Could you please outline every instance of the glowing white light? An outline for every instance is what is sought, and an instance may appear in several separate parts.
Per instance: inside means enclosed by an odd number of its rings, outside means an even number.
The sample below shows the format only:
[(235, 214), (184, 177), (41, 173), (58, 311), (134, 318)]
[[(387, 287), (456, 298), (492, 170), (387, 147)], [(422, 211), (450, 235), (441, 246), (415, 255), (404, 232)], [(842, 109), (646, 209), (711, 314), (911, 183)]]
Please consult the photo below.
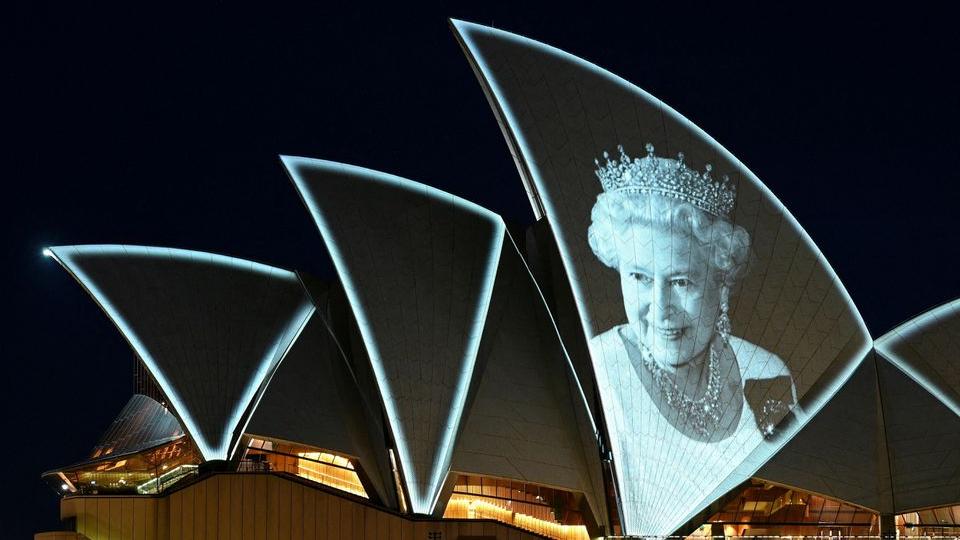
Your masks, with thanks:
[(67, 484), (64, 483), (60, 485), (61, 489), (61, 490), (66, 491), (70, 488), (69, 487)]
[(259, 363), (256, 373), (244, 389), (239, 400), (235, 403), (221, 433), (219, 444), (212, 444), (203, 434), (176, 388), (167, 378), (163, 370), (128, 322), (111, 302), (108, 297), (74, 260), (75, 256), (91, 255), (120, 257), (135, 256), (153, 257), (163, 259), (177, 259), (222, 266), (263, 274), (272, 279), (299, 281), (293, 272), (251, 261), (210, 253), (170, 248), (117, 245), (87, 245), (83, 246), (60, 246), (49, 248), (52, 257), (71, 274), (101, 307), (145, 364), (179, 415), (185, 428), (197, 446), (205, 460), (228, 460), (232, 452), (231, 440), (243, 418), (243, 414), (253, 400), (262, 396), (266, 381), (280, 363), (316, 309), (308, 298), (304, 297), (298, 309)]
[[(697, 507), (702, 507), (720, 496), (735, 483), (754, 474), (769, 458), (778, 452), (806, 422), (816, 414), (850, 377), (872, 348), (869, 338), (869, 331), (848, 293), (833, 269), (807, 234), (792, 215), (766, 186), (734, 156), (705, 132), (673, 109), (635, 85), (593, 64), (561, 50), (518, 35), (462, 21), (452, 19), (451, 22), (467, 53), (494, 103), (508, 137), (518, 170), (528, 192), (537, 218), (541, 217), (532, 194), (537, 193), (540, 197), (554, 236), (579, 314), (585, 338), (590, 339), (592, 324), (580, 284), (569, 277), (576, 275), (574, 259), (567, 248), (568, 242), (561, 231), (552, 224), (561, 222), (559, 214), (546, 189), (541, 172), (511, 107), (489, 66), (472, 38), (471, 33), (481, 33), (538, 50), (582, 68), (642, 98), (659, 104), (663, 115), (690, 129), (694, 137), (700, 138), (741, 171), (766, 199), (776, 206), (811, 252), (818, 255), (822, 266), (847, 304), (864, 339), (864, 343), (859, 350), (851, 355), (852, 360), (838, 372), (825, 391), (814, 401), (805, 404), (807, 415), (786, 437), (781, 437), (776, 444), (759, 447), (714, 492), (707, 495)], [(625, 532), (637, 530), (633, 515), (621, 515)], [(678, 522), (677, 526), (694, 517), (700, 508), (687, 509), (687, 516)], [(616, 468), (617, 484), (626, 485), (630, 480), (622, 476), (622, 470)]]
[[(397, 453), (406, 480), (412, 511), (421, 514), (431, 514), (437, 502), (452, 456), (454, 438), (460, 423), (492, 292), (505, 234), (505, 227), (500, 216), (476, 204), (429, 186), (377, 171), (330, 161), (286, 156), (281, 156), (282, 162), (317, 225), (343, 285), (369, 356), (395, 440)], [(411, 489), (413, 468), (406, 433), (402, 424), (387, 373), (373, 331), (354, 282), (336, 239), (317, 202), (312, 198), (306, 180), (299, 174), (299, 165), (342, 175), (357, 176), (428, 196), (459, 207), (489, 221), (496, 228), (489, 249), (489, 256), (480, 297), (478, 301), (465, 352), (441, 442), (432, 465), (427, 489)]]
[[(913, 340), (929, 330), (935, 330), (937, 326), (947, 320), (956, 318), (960, 309), (960, 299), (956, 299), (926, 312), (902, 324), (876, 340), (875, 345), (876, 350), (886, 359), (906, 375), (927, 390), (954, 413), (960, 416), (960, 406), (955, 397), (955, 393), (941, 383), (932, 379), (928, 375), (913, 369), (909, 361), (893, 351), (898, 342)], [(952, 358), (944, 358), (944, 362), (953, 362)]]
[[(260, 368), (248, 387), (243, 398), (234, 412), (234, 422), (239, 422), (245, 406), (240, 408), (240, 403), (254, 402), (243, 424), (237, 432), (242, 434), (248, 425), (264, 394), (270, 379), (306, 327), (310, 319), (316, 310), (314, 305), (308, 298), (304, 298), (299, 310), (291, 320), (287, 329), (279, 334), (270, 350), (261, 362)], [(233, 456), (242, 439), (238, 437), (226, 456)], [(278, 358), (274, 363), (270, 360), (274, 358)]]
[(48, 248), (44, 248), (42, 251), (42, 255), (46, 257), (53, 257), (53, 252)]

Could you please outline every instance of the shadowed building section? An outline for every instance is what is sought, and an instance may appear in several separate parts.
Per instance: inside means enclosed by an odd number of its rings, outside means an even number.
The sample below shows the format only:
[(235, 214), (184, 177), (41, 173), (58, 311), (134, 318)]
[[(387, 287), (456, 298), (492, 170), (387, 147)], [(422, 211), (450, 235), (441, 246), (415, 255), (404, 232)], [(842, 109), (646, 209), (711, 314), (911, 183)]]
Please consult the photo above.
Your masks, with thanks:
[(309, 322), (274, 375), (245, 432), (252, 437), (276, 439), (298, 443), (356, 458), (365, 473), (365, 482), (379, 501), (390, 507), (396, 507), (390, 474), (383, 456), (387, 452), (381, 425), (369, 426), (362, 409), (363, 403), (356, 385), (347, 369), (346, 362), (342, 352), (331, 333), (322, 314), (318, 313)]
[[(904, 514), (928, 508), (957, 504), (960, 495), (960, 418), (932, 392), (903, 370), (907, 363), (896, 365), (887, 359), (886, 353), (879, 352), (870, 355), (846, 384), (809, 424), (757, 473), (758, 477), (865, 507), (880, 514)], [(948, 369), (956, 354), (940, 348), (938, 353), (924, 359), (925, 366), (931, 369)], [(936, 327), (936, 319), (925, 318), (926, 332), (946, 332), (950, 329)], [(881, 344), (897, 337), (891, 333), (878, 340), (878, 350), (882, 351)], [(914, 321), (903, 326), (915, 326)]]
[(515, 479), (530, 483), (561, 488), (586, 497), (586, 505), (580, 505), (591, 530), (605, 523), (606, 511), (601, 470), (595, 434), (581, 390), (540, 292), (513, 242), (507, 241), (502, 253), (480, 351), (472, 396), (454, 455), (452, 469), (463, 474)]
[(878, 354), (878, 368), (884, 398), (883, 409), (887, 427), (895, 505), (898, 513), (960, 502), (960, 361), (960, 299), (956, 299), (907, 321), (876, 340), (875, 347)]
[(294, 273), (250, 261), (206, 253), (166, 248), (113, 245), (53, 247), (48, 251), (76, 278), (112, 320), (151, 373), (205, 460), (229, 459), (250, 416), (272, 374), (315, 310)]
[[(870, 349), (870, 337), (858, 313), (827, 261), (786, 208), (741, 162), (689, 120), (638, 87), (598, 67), (555, 48), (510, 33), (455, 20), (452, 26), (500, 123), (536, 216), (549, 224), (574, 301), (574, 312), (555, 312), (559, 328), (583, 335), (560, 337), (573, 344), (586, 338), (603, 417), (604, 446), (611, 450), (623, 534), (669, 535), (721, 496), (750, 478), (845, 381)], [(562, 287), (552, 297), (566, 295)]]
[(286, 157), (282, 161), (317, 225), (334, 262), (362, 336), (390, 426), (411, 510), (425, 515), (433, 512), (449, 467), (452, 450), (469, 388), (504, 236), (504, 227), (500, 217), (478, 206), (425, 185), (370, 170), (320, 160)]
[[(934, 394), (889, 362), (878, 360), (884, 418), (886, 426), (895, 513), (904, 513), (934, 507), (957, 504), (960, 499), (960, 417), (940, 401)], [(930, 360), (956, 365), (957, 349), (950, 355)]]
[(757, 472), (756, 476), (779, 484), (793, 487), (851, 503), (883, 513), (893, 513), (894, 506), (883, 411), (881, 407), (881, 391), (875, 356), (872, 352), (861, 364), (851, 378), (809, 423), (777, 454)]

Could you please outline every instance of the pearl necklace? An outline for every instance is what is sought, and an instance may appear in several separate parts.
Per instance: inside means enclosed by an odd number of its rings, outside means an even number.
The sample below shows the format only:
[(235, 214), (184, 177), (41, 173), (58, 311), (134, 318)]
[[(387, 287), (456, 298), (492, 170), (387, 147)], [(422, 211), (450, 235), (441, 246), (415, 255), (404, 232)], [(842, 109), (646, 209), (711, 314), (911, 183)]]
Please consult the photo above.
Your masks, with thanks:
[(666, 404), (678, 413), (680, 421), (691, 429), (701, 437), (707, 437), (713, 433), (719, 424), (722, 416), (722, 411), (720, 406), (719, 353), (712, 343), (709, 347), (708, 362), (707, 366), (708, 374), (707, 388), (703, 395), (695, 400), (686, 396), (673, 377), (654, 360), (652, 352), (642, 343), (638, 343), (641, 353), (641, 358), (646, 368), (650, 373)]

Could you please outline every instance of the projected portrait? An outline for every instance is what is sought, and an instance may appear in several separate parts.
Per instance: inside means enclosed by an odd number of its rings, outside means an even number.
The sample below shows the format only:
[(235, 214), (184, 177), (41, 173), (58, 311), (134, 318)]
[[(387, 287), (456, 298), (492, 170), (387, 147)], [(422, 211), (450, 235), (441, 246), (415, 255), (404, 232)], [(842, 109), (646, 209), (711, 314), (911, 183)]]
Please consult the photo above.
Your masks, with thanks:
[[(586, 337), (590, 353), (570, 355), (608, 451), (622, 532), (631, 535), (671, 535), (703, 522), (711, 504), (754, 475), (827, 402), (871, 348), (872, 341), (848, 295), (821, 252), (773, 192), (735, 156), (667, 104), (620, 77), (555, 48), (504, 32), (467, 23), (455, 25), (505, 132), (536, 216), (548, 226), (553, 238), (536, 244), (531, 252), (550, 273), (546, 285), (556, 297), (556, 317), (562, 338), (576, 344)], [(808, 176), (809, 188), (830, 193), (815, 175)], [(562, 269), (546, 256), (554, 247)]]
[(656, 156), (654, 146), (647, 143), (645, 157), (631, 158), (621, 146), (618, 156), (595, 162), (601, 190), (591, 210), (586, 242), (598, 261), (611, 270), (600, 277), (617, 281), (622, 305), (622, 320), (592, 337), (589, 345), (603, 399), (611, 445), (618, 457), (618, 473), (631, 480), (620, 487), (626, 513), (662, 534), (677, 525), (663, 520), (672, 501), (690, 500), (731, 474), (752, 450), (775, 439), (796, 408), (797, 391), (789, 368), (779, 355), (739, 335), (731, 317), (731, 305), (753, 261), (750, 232), (730, 219), (736, 200), (736, 188), (726, 177), (714, 178), (709, 164), (701, 172), (686, 165), (683, 152), (672, 158)]
[[(772, 438), (778, 425), (796, 402), (796, 391), (788, 368), (779, 356), (737, 336), (729, 314), (731, 297), (750, 263), (750, 234), (728, 218), (736, 199), (735, 188), (727, 178), (713, 179), (709, 165), (700, 173), (686, 166), (682, 152), (674, 159), (655, 156), (653, 144), (646, 144), (646, 157), (631, 159), (620, 147), (620, 156), (598, 164), (596, 174), (603, 188), (592, 209), (587, 239), (595, 257), (619, 275), (625, 321), (592, 338), (592, 348), (602, 350), (604, 361), (615, 365), (617, 372), (608, 375), (655, 408), (669, 428), (690, 439), (717, 444), (739, 431), (755, 432), (758, 437)], [(782, 385), (790, 391), (767, 393), (761, 401), (747, 399), (748, 384)], [(640, 433), (629, 425), (641, 418), (622, 413), (627, 433)]]

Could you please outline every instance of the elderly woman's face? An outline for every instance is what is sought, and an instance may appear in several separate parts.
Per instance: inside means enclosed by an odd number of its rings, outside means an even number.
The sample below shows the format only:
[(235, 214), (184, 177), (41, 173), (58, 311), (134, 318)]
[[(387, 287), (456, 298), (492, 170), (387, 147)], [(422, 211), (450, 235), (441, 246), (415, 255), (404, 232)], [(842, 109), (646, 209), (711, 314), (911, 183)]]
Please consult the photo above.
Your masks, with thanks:
[(690, 361), (706, 349), (714, 335), (721, 297), (720, 285), (709, 262), (710, 248), (700, 245), (689, 233), (662, 229), (644, 225), (635, 225), (628, 228), (625, 235), (618, 239), (621, 284), (625, 311), (629, 322), (637, 337), (652, 353), (655, 361), (663, 367), (680, 366)]

